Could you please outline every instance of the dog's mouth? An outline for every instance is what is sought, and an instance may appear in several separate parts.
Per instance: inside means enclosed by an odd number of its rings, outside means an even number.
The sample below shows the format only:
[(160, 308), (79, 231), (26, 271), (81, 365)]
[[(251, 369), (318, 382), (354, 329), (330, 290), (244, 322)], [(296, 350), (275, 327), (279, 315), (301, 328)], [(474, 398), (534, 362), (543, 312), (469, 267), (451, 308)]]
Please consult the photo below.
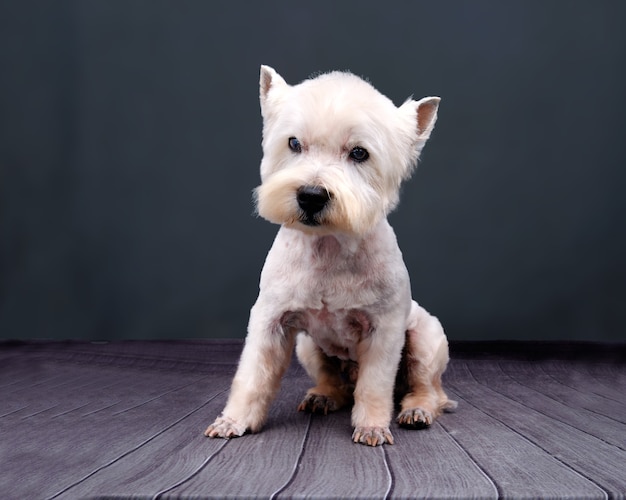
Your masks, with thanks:
[(321, 225), (321, 221), (315, 216), (310, 216), (309, 214), (303, 213), (300, 218), (299, 222), (307, 226), (312, 227), (320, 226)]
[(303, 224), (307, 226), (313, 227), (322, 225), (322, 213), (328, 205), (332, 197), (331, 193), (325, 188), (321, 186), (304, 186), (297, 190), (296, 196), (297, 202), (300, 209), (300, 214), (299, 221)]

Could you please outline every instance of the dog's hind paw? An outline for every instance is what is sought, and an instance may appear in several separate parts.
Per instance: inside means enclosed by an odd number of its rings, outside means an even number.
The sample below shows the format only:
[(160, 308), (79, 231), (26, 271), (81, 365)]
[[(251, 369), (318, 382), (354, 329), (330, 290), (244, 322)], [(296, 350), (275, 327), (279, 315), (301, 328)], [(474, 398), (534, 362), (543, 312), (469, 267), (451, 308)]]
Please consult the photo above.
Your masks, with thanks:
[(338, 410), (340, 406), (332, 397), (319, 394), (311, 393), (307, 394), (299, 405), (297, 409), (299, 411), (322, 414), (326, 415), (330, 410), (330, 412)]
[(388, 427), (356, 427), (352, 436), (353, 442), (364, 444), (371, 446), (378, 446), (386, 443), (393, 444), (394, 442), (393, 437)]
[(231, 418), (222, 416), (217, 418), (213, 424), (212, 424), (205, 430), (204, 435), (212, 438), (219, 437), (229, 439), (233, 437), (238, 437), (243, 435), (247, 430), (245, 426), (239, 424)]
[(413, 429), (422, 429), (430, 426), (434, 422), (434, 417), (432, 413), (420, 408), (412, 408), (401, 411), (397, 418), (397, 421), (400, 426)]

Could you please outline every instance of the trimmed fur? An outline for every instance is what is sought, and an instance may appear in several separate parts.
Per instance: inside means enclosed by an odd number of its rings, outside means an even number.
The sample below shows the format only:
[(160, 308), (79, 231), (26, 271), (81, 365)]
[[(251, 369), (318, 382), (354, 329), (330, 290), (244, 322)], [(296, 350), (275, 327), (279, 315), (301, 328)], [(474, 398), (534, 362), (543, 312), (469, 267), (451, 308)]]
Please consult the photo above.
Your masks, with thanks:
[[(385, 216), (397, 205), (401, 182), (410, 176), (435, 123), (440, 98), (430, 97), (418, 101), (408, 100), (399, 108), (365, 81), (349, 73), (331, 72), (290, 87), (271, 67), (261, 67), (260, 100), (264, 120), (261, 171), (262, 184), (255, 191), (258, 215), (281, 226), (261, 273), (259, 296), (251, 311), (246, 342), (225, 410), (204, 433), (211, 437), (235, 437), (261, 428), (297, 341), (296, 354), (315, 383), (298, 407), (301, 411), (331, 412), (354, 401), (352, 413), (353, 441), (370, 445), (394, 443), (390, 429), (394, 388), (405, 387), (398, 424), (417, 428), (427, 426), (443, 411), (455, 407), (441, 387), (441, 376), (448, 362), (448, 344), (440, 322), (411, 299), (409, 277), (393, 231)], [(328, 194), (317, 212), (309, 214), (299, 195), (305, 188)], [(364, 161), (356, 161), (350, 156), (354, 148), (366, 149), (368, 156)], [(402, 363), (402, 382), (396, 385), (396, 376)], [(298, 138), (298, 148), (290, 147), (290, 138)]]

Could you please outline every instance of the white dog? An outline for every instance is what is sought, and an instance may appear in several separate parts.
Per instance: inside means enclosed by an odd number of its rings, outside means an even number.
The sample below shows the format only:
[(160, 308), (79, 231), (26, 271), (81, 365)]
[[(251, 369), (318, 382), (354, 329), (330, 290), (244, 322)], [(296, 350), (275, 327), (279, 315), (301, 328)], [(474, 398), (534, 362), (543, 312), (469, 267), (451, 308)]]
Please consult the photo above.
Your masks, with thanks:
[(428, 97), (418, 101), (408, 100), (399, 108), (363, 80), (349, 73), (331, 72), (290, 87), (271, 67), (261, 66), (260, 101), (264, 121), (261, 172), (262, 184), (256, 190), (257, 209), (260, 216), (281, 226), (266, 261), (260, 278), (260, 293), (250, 315), (247, 337), (225, 410), (205, 432), (206, 436), (230, 438), (261, 429), (296, 342), (297, 356), (315, 383), (297, 409), (325, 413), (352, 403), (353, 441), (373, 446), (394, 442), (390, 428), (395, 390), (403, 397), (397, 421), (402, 426), (417, 428), (429, 426), (440, 413), (457, 405), (445, 395), (440, 380), (448, 361), (448, 342), (439, 321), (411, 299), (409, 277), (394, 233), (385, 216), (398, 204), (400, 183), (411, 174), (436, 121), (439, 97)]

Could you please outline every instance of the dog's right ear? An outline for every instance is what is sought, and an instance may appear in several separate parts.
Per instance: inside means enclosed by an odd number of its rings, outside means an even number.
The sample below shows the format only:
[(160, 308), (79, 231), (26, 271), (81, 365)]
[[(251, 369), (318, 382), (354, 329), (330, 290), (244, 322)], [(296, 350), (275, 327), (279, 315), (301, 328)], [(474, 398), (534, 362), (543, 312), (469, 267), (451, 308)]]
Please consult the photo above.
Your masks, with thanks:
[(269, 96), (279, 90), (288, 87), (288, 85), (282, 77), (270, 66), (262, 65), (260, 71), (259, 93), (260, 97), (261, 111), (263, 116), (266, 117), (270, 106), (269, 100)]

